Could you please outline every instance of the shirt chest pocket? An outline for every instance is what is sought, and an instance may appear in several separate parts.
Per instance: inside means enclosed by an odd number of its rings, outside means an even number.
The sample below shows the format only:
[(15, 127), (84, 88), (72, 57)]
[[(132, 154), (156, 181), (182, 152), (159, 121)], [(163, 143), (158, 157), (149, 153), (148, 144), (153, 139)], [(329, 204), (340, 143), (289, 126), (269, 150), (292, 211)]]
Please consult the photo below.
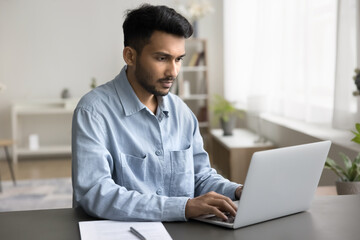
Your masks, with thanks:
[(183, 196), (194, 197), (194, 172), (193, 151), (191, 146), (185, 150), (175, 151), (171, 151), (170, 154), (172, 174), (171, 175), (171, 196)]
[(148, 175), (147, 170), (148, 160), (146, 155), (142, 158), (129, 155), (128, 155), (121, 153), (120, 156), (120, 175), (121, 185), (129, 189), (138, 190), (140, 190), (141, 187), (144, 182), (146, 182)]

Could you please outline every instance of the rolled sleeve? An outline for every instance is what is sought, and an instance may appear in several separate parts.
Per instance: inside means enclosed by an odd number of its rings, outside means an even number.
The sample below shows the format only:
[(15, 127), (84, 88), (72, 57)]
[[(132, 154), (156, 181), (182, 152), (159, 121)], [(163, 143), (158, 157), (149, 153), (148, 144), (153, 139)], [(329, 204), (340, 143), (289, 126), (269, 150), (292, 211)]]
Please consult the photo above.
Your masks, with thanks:
[(186, 197), (170, 197), (165, 201), (165, 205), (163, 214), (162, 221), (187, 221), (186, 217), (185, 216), (185, 210), (187, 202), (190, 199)]

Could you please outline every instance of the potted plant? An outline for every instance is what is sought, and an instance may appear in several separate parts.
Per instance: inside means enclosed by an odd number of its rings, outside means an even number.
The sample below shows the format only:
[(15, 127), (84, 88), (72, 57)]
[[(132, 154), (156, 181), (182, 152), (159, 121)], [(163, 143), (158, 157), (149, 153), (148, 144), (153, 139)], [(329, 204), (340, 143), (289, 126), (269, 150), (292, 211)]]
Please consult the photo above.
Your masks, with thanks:
[(242, 117), (243, 115), (243, 111), (236, 109), (234, 103), (231, 102), (227, 100), (223, 97), (219, 95), (215, 95), (212, 107), (212, 109), (216, 118), (220, 120), (220, 123), (224, 133), (223, 135), (226, 136), (232, 135), (232, 132), (235, 127), (237, 117)]
[[(344, 163), (344, 168), (339, 165), (332, 159), (328, 158), (325, 164), (325, 168), (333, 171), (339, 178), (336, 182), (336, 187), (338, 195), (353, 194), (360, 194), (360, 153), (356, 156), (354, 160), (351, 160), (347, 155), (343, 153), (339, 153)], [(352, 131), (355, 136), (351, 141), (355, 142), (360, 144), (360, 124), (356, 122), (355, 128), (356, 126), (356, 132)]]

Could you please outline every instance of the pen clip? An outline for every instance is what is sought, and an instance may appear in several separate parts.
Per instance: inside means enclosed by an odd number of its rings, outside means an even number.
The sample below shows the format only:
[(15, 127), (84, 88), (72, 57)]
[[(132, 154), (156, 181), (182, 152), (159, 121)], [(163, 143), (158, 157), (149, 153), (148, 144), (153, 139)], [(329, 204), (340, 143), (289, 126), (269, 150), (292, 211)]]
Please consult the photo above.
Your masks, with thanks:
[(132, 233), (140, 239), (142, 240), (146, 240), (146, 238), (138, 231), (136, 229), (132, 227), (130, 227), (130, 232)]

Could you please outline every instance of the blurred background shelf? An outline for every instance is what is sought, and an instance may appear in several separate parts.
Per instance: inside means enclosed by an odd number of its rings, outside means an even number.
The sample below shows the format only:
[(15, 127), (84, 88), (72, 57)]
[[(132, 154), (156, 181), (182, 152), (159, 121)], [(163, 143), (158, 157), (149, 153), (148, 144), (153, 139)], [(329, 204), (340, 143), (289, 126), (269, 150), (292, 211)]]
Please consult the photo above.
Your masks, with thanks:
[(208, 76), (207, 53), (207, 39), (192, 38), (187, 40), (186, 41), (186, 55), (179, 74), (177, 84), (173, 87), (172, 92), (177, 95), (186, 103), (196, 116), (199, 122), (200, 132), (203, 136), (205, 147), (207, 146), (207, 135), (208, 135), (210, 126), (209, 121), (209, 113), (208, 109), (209, 101)]
[[(14, 140), (13, 153), (13, 162), (17, 163), (19, 157), (24, 157), (44, 155), (71, 155), (71, 124), (73, 112), (79, 100), (76, 98), (71, 98), (69, 99), (43, 99), (19, 102), (12, 105), (12, 113), (11, 117), (12, 127), (12, 139)], [(36, 147), (30, 147), (30, 135), (36, 136)]]

